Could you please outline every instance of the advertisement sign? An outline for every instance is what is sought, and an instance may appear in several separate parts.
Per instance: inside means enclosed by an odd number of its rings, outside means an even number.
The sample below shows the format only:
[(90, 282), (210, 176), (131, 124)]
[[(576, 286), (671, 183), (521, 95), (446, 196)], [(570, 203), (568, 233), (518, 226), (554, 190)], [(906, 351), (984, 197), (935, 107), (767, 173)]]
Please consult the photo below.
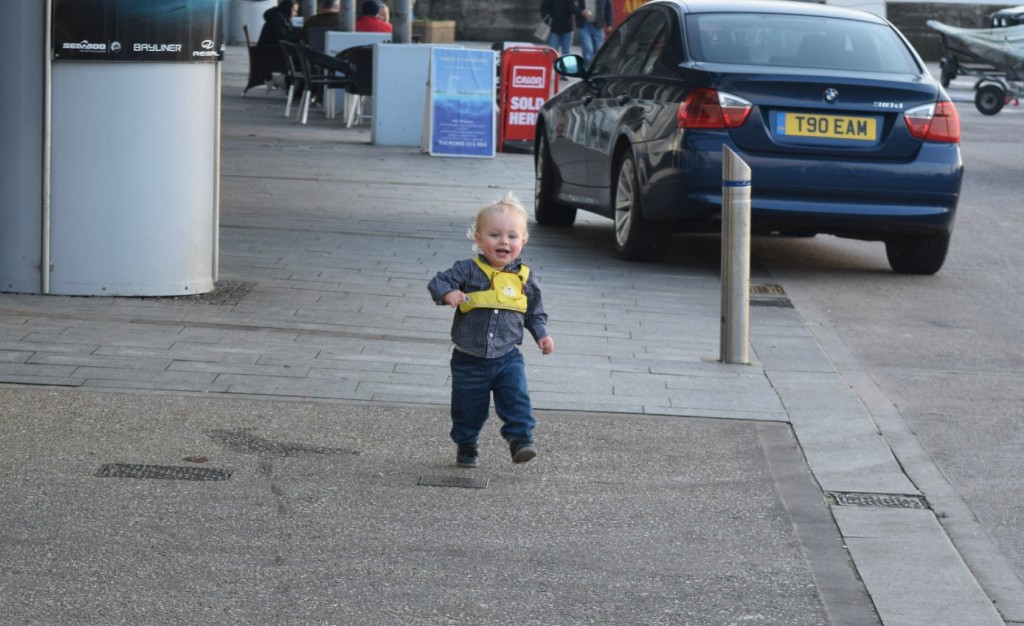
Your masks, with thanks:
[(223, 52), (223, 15), (225, 0), (52, 0), (53, 56), (54, 60), (215, 62), (221, 59)]
[(495, 56), (494, 51), (436, 47), (431, 52), (427, 106), (428, 126), (427, 141), (430, 155), (494, 157), (496, 128), (495, 119)]
[(501, 117), (499, 137), (499, 150), (503, 151), (515, 145), (509, 142), (524, 142), (533, 144), (537, 115), (541, 107), (556, 92), (557, 76), (553, 70), (553, 63), (558, 55), (554, 49), (547, 47), (516, 47), (505, 50), (502, 55), (501, 98)]

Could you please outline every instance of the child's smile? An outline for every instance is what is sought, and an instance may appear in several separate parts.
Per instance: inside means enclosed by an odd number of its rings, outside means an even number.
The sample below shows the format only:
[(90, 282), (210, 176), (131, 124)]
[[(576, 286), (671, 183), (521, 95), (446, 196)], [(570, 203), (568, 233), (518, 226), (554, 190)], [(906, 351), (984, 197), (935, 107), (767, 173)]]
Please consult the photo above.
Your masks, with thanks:
[(518, 258), (525, 242), (523, 234), (526, 226), (518, 216), (511, 214), (494, 214), (488, 216), (479, 225), (479, 231), (474, 235), (477, 245), (489, 263), (497, 269), (503, 269)]

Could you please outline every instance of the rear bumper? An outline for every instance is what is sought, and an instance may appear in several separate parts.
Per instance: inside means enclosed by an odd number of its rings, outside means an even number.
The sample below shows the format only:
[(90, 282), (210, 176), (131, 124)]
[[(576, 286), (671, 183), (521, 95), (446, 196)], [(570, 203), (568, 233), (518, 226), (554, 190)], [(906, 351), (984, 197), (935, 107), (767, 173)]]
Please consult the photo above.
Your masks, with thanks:
[[(891, 235), (908, 234), (947, 234), (952, 231), (955, 218), (955, 207), (936, 205), (894, 205), (874, 203), (861, 203), (845, 200), (830, 202), (820, 199), (806, 201), (785, 197), (777, 199), (759, 197), (751, 201), (752, 230), (759, 233), (814, 233), (869, 240), (882, 240)], [(708, 223), (719, 223), (721, 195), (692, 193), (683, 195), (683, 202), (689, 209), (699, 208), (695, 211), (666, 211), (662, 216), (649, 219), (678, 222), (684, 229), (689, 225), (696, 229), (705, 230)]]
[[(864, 239), (883, 239), (889, 235), (947, 233), (952, 231), (962, 180), (962, 164), (958, 145), (925, 143), (913, 162), (898, 163), (864, 160), (817, 160), (744, 154), (734, 146), (729, 145), (751, 169), (751, 201), (753, 228), (761, 232), (790, 231), (812, 232)], [(645, 217), (650, 220), (678, 222), (682, 227), (704, 228), (719, 219), (721, 200), (721, 154), (722, 136), (718, 135), (709, 142), (692, 140), (688, 150), (653, 151), (654, 144), (637, 145), (639, 153)]]

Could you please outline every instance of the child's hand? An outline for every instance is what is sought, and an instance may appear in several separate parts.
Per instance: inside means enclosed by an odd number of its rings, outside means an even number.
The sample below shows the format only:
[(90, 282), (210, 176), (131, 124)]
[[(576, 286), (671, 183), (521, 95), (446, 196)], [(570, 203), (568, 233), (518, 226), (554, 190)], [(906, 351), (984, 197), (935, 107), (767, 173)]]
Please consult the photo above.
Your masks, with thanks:
[(554, 343), (553, 339), (549, 336), (544, 336), (536, 342), (544, 355), (550, 354), (554, 348)]
[(460, 290), (454, 290), (449, 292), (443, 296), (443, 301), (453, 308), (457, 307), (468, 298), (466, 294)]

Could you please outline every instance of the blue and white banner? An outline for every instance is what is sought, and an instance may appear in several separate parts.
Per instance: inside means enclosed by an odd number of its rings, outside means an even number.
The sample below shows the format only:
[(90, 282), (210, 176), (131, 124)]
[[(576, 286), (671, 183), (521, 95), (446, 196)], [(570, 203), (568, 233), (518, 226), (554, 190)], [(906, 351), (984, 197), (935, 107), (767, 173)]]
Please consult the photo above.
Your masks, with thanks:
[(212, 62), (222, 59), (224, 40), (224, 0), (52, 0), (53, 59), (60, 60), (116, 61), (159, 61)]
[(496, 142), (496, 90), (495, 85), (496, 65), (494, 51), (436, 47), (432, 50), (430, 68), (428, 102), (429, 153), (433, 155), (479, 157), (494, 157)]

